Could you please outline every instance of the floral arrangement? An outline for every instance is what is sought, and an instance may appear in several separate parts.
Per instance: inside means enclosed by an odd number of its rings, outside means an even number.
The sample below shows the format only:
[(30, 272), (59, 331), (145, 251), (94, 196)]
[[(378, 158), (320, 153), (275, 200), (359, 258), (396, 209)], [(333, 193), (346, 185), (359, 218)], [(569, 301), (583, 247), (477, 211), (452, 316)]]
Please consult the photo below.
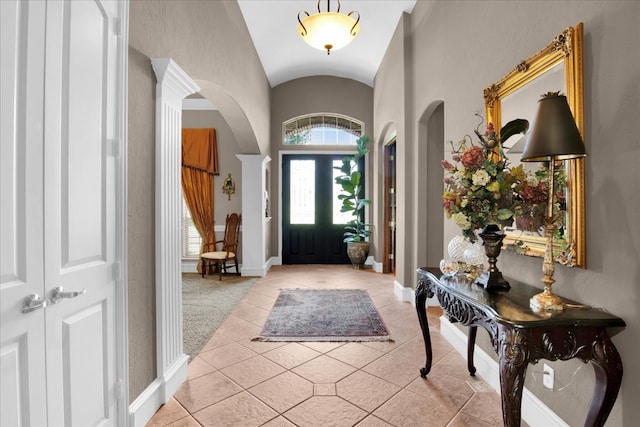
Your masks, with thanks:
[[(509, 167), (502, 149), (500, 136), (504, 140), (517, 133), (525, 133), (528, 128), (528, 121), (521, 119), (516, 119), (503, 127), (497, 136), (493, 124), (489, 123), (484, 134), (474, 131), (479, 140), (476, 145), (468, 134), (456, 144), (451, 141), (454, 165), (446, 160), (442, 160), (442, 166), (449, 175), (444, 178), (445, 188), (442, 198), (442, 203), (448, 218), (452, 219), (463, 231), (463, 236), (475, 243), (478, 231), (490, 224), (497, 224), (503, 226), (513, 226), (520, 231), (533, 233), (543, 236), (548, 213), (548, 168), (543, 164), (534, 172), (527, 172), (522, 164), (514, 167)], [(563, 237), (566, 212), (566, 171), (561, 161), (555, 168), (554, 183), (553, 219), (559, 238)]]
[[(531, 190), (526, 184), (527, 180), (526, 174), (522, 165), (509, 169), (499, 138), (495, 131), (493, 124), (489, 123), (483, 135), (476, 128), (475, 133), (480, 141), (476, 144), (467, 134), (456, 146), (452, 143), (452, 159), (455, 165), (444, 159), (441, 164), (448, 174), (444, 181), (445, 187), (442, 198), (442, 202), (448, 218), (452, 219), (463, 231), (463, 236), (475, 243), (477, 237), (476, 232), (490, 224), (509, 226), (513, 224), (516, 214), (524, 215), (524, 207), (518, 191), (522, 189)], [(500, 135), (505, 140), (512, 135), (526, 132), (529, 123), (521, 118), (510, 122), (501, 129)], [(519, 211), (514, 210), (519, 206)]]

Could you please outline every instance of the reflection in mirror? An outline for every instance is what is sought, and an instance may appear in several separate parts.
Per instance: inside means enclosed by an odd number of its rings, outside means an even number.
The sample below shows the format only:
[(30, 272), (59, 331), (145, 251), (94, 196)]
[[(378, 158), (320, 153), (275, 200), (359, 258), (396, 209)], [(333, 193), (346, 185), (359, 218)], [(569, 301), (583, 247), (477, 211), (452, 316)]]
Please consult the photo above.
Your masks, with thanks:
[[(528, 134), (534, 128), (536, 112), (538, 107), (538, 103), (541, 94), (551, 91), (564, 93), (564, 70), (563, 63), (560, 62), (531, 82), (508, 95), (501, 100), (502, 111), (501, 118), (501, 123), (507, 123), (512, 120), (522, 118), (529, 121), (529, 130), (526, 135), (515, 135), (503, 142), (503, 148), (511, 166), (521, 164), (520, 160)], [(533, 171), (539, 167), (537, 163), (523, 163), (527, 170)]]
[[(571, 27), (556, 36), (551, 43), (542, 50), (519, 64), (502, 79), (486, 88), (484, 93), (488, 122), (494, 123), (495, 128), (500, 129), (503, 124), (517, 118), (528, 119), (532, 130), (540, 96), (545, 93), (559, 91), (566, 94), (579, 130), (584, 138), (583, 112), (582, 22), (575, 27)], [(567, 204), (567, 212), (563, 229), (565, 234), (557, 243), (557, 247), (564, 248), (562, 253), (557, 254), (557, 260), (568, 266), (586, 267), (586, 256), (584, 184), (584, 159), (575, 159), (564, 162), (567, 184), (565, 192)], [(519, 253), (535, 256), (543, 256), (545, 247), (545, 238), (536, 232), (518, 230), (514, 227), (506, 230), (505, 244), (518, 249)], [(526, 137), (520, 135), (503, 142), (505, 153), (511, 166), (519, 165)], [(526, 169), (533, 172), (541, 166), (536, 163), (524, 164)]]

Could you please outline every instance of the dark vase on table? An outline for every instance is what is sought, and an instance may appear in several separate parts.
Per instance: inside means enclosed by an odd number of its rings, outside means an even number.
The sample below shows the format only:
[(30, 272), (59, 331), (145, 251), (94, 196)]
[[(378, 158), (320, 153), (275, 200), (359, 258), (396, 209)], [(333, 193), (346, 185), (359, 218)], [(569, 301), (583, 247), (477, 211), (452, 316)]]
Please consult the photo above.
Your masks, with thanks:
[(506, 291), (511, 288), (507, 280), (503, 278), (502, 274), (496, 266), (497, 259), (501, 251), (502, 242), (505, 236), (505, 234), (497, 224), (489, 224), (478, 234), (482, 240), (485, 253), (488, 259), (488, 271), (483, 272), (478, 278), (475, 283), (481, 286), (488, 291)]

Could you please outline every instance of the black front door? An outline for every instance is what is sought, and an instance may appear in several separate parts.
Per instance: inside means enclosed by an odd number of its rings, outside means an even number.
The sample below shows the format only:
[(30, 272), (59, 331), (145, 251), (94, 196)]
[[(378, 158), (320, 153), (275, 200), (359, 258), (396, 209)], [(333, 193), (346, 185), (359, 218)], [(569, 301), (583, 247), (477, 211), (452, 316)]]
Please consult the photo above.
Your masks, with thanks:
[(340, 165), (343, 155), (283, 155), (282, 178), (283, 192), (282, 196), (283, 264), (348, 264), (349, 260), (346, 254), (346, 245), (343, 241), (345, 218), (340, 212), (341, 202), (336, 198), (340, 188), (334, 184), (334, 167)]

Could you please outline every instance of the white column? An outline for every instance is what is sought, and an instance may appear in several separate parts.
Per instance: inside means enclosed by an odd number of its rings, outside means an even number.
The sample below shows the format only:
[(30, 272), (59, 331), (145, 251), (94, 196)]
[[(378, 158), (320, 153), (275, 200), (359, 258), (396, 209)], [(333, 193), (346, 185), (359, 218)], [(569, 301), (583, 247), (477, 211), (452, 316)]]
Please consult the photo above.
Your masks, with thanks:
[(236, 155), (242, 164), (242, 276), (265, 276), (268, 270), (266, 255), (266, 235), (265, 230), (268, 224), (268, 220), (265, 216), (265, 207), (264, 202), (266, 182), (265, 172), (267, 163), (272, 159), (266, 155)]
[(155, 210), (156, 314), (157, 358), (157, 373), (161, 388), (160, 393), (165, 402), (171, 397), (187, 376), (188, 356), (183, 353), (181, 263), (181, 208), (182, 204), (181, 183), (181, 165), (182, 99), (201, 89), (172, 59), (162, 58), (151, 60), (157, 80), (156, 91), (156, 141)]

